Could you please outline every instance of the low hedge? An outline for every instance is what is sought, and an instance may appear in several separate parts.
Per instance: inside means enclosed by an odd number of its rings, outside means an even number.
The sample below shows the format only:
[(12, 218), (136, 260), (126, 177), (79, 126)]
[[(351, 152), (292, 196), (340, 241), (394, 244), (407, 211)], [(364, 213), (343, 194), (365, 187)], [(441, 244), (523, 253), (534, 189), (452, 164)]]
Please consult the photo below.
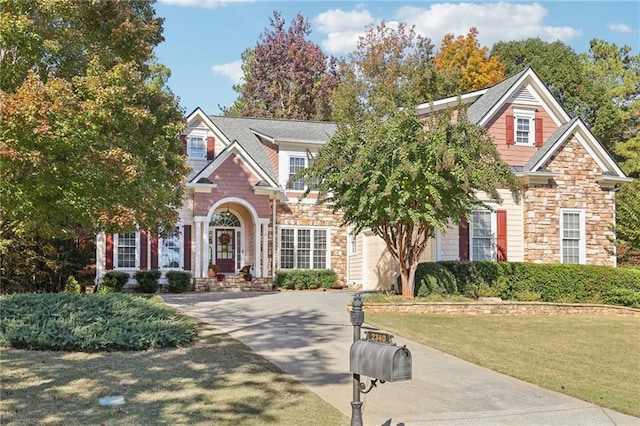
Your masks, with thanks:
[(77, 351), (87, 352), (125, 350), (142, 350), (184, 346), (194, 341), (197, 336), (197, 325), (196, 321), (163, 304), (159, 298), (150, 298), (120, 293), (95, 294), (51, 293), (33, 294), (17, 294), (0, 298), (0, 346), (10, 346), (23, 349)]
[(328, 289), (336, 287), (337, 275), (335, 271), (329, 269), (309, 270), (297, 270), (280, 270), (276, 272), (275, 283), (276, 287), (284, 289), (296, 289), (298, 290), (324, 288)]
[[(418, 267), (415, 278), (415, 293), (420, 295), (437, 294), (460, 294), (468, 297), (493, 296), (507, 300), (538, 301), (569, 303), (601, 303), (640, 308), (640, 268), (619, 268), (591, 265), (522, 263), (516, 262), (491, 262), (485, 261), (473, 262), (444, 261), (440, 262), (421, 263)], [(452, 276), (456, 285), (451, 284)]]

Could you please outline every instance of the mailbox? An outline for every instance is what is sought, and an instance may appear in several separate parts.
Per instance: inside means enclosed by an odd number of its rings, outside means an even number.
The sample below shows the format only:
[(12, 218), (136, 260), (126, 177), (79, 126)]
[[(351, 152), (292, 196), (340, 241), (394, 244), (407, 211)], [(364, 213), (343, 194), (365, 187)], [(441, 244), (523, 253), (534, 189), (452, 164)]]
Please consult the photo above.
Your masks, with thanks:
[(378, 341), (364, 340), (360, 340), (353, 343), (350, 350), (350, 372), (356, 374), (362, 375), (377, 379), (386, 382), (390, 382), (408, 380), (412, 379), (412, 359), (411, 354), (405, 346), (400, 347), (390, 343), (379, 343)]

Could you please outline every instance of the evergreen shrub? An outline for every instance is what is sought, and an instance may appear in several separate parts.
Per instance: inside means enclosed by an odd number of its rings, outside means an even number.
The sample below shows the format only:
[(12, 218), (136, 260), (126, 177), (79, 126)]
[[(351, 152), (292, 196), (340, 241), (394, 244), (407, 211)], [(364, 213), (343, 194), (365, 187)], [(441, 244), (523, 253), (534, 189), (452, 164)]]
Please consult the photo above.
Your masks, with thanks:
[(191, 286), (192, 280), (192, 276), (190, 272), (182, 271), (168, 271), (166, 275), (168, 282), (167, 290), (171, 293), (181, 293), (189, 290)]

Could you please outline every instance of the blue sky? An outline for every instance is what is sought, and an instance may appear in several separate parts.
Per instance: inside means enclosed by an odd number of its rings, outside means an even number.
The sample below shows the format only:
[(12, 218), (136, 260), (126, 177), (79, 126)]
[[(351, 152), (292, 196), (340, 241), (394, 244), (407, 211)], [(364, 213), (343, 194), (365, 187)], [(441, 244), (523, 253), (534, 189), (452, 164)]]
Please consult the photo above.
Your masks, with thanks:
[(238, 96), (231, 86), (241, 78), (241, 52), (255, 46), (261, 33), (267, 28), (274, 10), (280, 10), (287, 23), (299, 12), (310, 21), (312, 28), (310, 39), (322, 47), (324, 53), (340, 57), (354, 50), (359, 36), (363, 34), (367, 25), (381, 22), (405, 22), (416, 27), (419, 33), (430, 38), (437, 49), (444, 34), (465, 35), (472, 26), (478, 27), (480, 44), (490, 47), (497, 41), (521, 40), (536, 37), (549, 41), (561, 40), (579, 53), (586, 52), (592, 38), (603, 39), (611, 43), (631, 46), (633, 55), (640, 53), (640, 1), (598, 1), (482, 2), (374, 1), (357, 2), (347, 1), (254, 1), (248, 0), (230, 1), (208, 0), (158, 0), (155, 6), (156, 14), (164, 19), (164, 42), (155, 49), (159, 62), (169, 67), (173, 73), (168, 83), (187, 114), (199, 106), (208, 114), (220, 114), (219, 106), (230, 106)]

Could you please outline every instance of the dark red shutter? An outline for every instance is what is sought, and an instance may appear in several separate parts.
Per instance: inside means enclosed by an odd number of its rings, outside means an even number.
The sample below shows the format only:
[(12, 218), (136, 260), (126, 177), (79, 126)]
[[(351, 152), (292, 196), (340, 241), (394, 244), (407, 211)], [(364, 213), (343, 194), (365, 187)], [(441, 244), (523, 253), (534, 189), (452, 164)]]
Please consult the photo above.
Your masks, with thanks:
[(509, 146), (514, 144), (514, 116), (512, 115), (506, 115), (506, 142)]
[(183, 150), (183, 155), (187, 156), (187, 146), (188, 138), (186, 134), (184, 134), (180, 136), (182, 142)]
[(151, 268), (149, 269), (156, 270), (158, 269), (158, 236), (157, 232), (153, 232), (151, 236), (151, 254), (150, 252), (151, 258)]
[(184, 260), (183, 265), (183, 269), (189, 271), (191, 270), (191, 225), (184, 225), (183, 230), (183, 243), (184, 241), (183, 250), (183, 256)]
[(147, 270), (148, 260), (148, 237), (146, 231), (140, 231), (140, 270)]
[(211, 160), (214, 158), (215, 154), (215, 138), (212, 136), (208, 136), (207, 139), (207, 160)]
[(496, 210), (497, 228), (497, 261), (507, 261), (507, 210)]
[(106, 234), (105, 241), (105, 267), (108, 271), (113, 269), (113, 257), (114, 253), (113, 246), (113, 234)]
[(464, 217), (459, 226), (459, 257), (461, 261), (468, 260), (470, 259), (469, 254), (469, 227), (468, 222)]
[(535, 118), (535, 146), (538, 147), (542, 147), (543, 145), (543, 127), (542, 118)]

